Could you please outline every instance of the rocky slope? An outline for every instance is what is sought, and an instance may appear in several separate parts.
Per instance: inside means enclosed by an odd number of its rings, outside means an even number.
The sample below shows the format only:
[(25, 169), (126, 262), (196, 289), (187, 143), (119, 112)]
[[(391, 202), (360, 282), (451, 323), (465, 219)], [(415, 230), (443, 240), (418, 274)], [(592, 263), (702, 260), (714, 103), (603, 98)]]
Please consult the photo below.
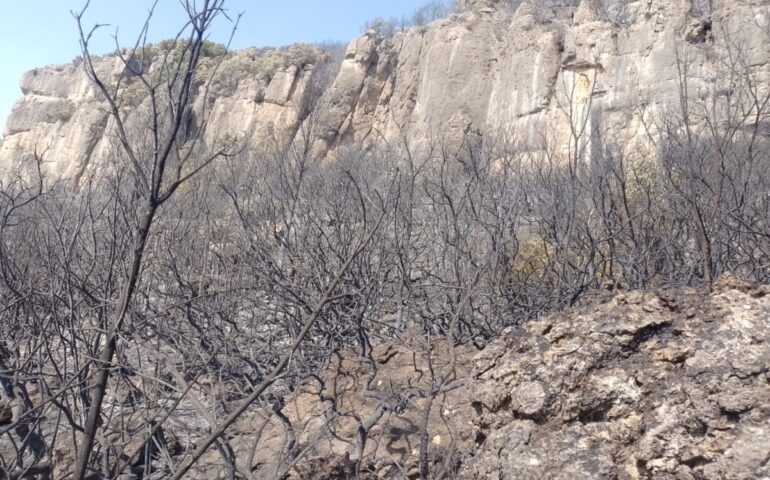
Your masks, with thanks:
[(476, 357), (469, 391), (476, 410), (475, 421), (479, 450), (464, 470), (464, 478), (525, 479), (547, 478), (562, 479), (770, 479), (770, 306), (769, 287), (752, 288), (725, 277), (712, 295), (705, 296), (688, 289), (667, 289), (649, 293), (637, 292), (621, 293), (609, 301), (550, 316), (510, 331)]
[[(429, 424), (432, 456), (449, 460), (455, 471), (440, 462), (431, 467), (436, 478), (490, 479), (770, 479), (770, 288), (751, 286), (725, 276), (711, 295), (688, 288), (666, 288), (651, 292), (635, 291), (600, 295), (580, 307), (547, 316), (521, 327), (512, 328), (476, 356), (466, 349), (460, 354), (461, 374), (471, 369), (464, 387), (441, 396)], [(364, 464), (365, 478), (417, 478), (421, 399), (412, 408), (388, 414), (380, 427), (374, 428)], [(294, 472), (301, 478), (354, 478), (355, 422), (346, 419), (337, 429), (337, 439), (323, 433), (321, 407), (312, 408), (302, 395), (291, 410), (303, 422), (299, 437), (317, 440)], [(393, 385), (421, 381), (408, 352), (393, 346), (381, 349), (378, 355), (393, 358), (393, 363), (383, 366), (382, 377)], [(356, 393), (355, 368), (344, 375), (347, 392), (340, 404), (365, 418), (374, 407)], [(263, 452), (281, 451), (283, 437), (279, 434)]]
[[(370, 31), (350, 44), (335, 80), (311, 113), (298, 115), (312, 69), (324, 61), (316, 54), (299, 59), (288, 54), (286, 60), (266, 66), (252, 53), (240, 52), (232, 62), (251, 65), (246, 69), (226, 64), (223, 72), (231, 85), (214, 94), (211, 140), (227, 133), (248, 135), (256, 145), (271, 137), (271, 125), (276, 126), (281, 136), (309, 135), (316, 154), (324, 156), (350, 143), (367, 145), (409, 143), (412, 148), (438, 142), (459, 143), (467, 133), (516, 139), (524, 144), (537, 145), (544, 139), (543, 132), (563, 145), (575, 134), (611, 128), (614, 136), (632, 144), (657, 128), (652, 121), (679, 105), (678, 98), (685, 85), (688, 97), (698, 99), (722, 95), (730, 89), (730, 70), (749, 75), (760, 89), (766, 88), (770, 79), (770, 2), (766, 0), (604, 0), (524, 2), (512, 9), (510, 0), (466, 0), (460, 14), (384, 38)], [(6, 138), (0, 150), (0, 169), (9, 170), (36, 148), (46, 150), (51, 169), (59, 175), (77, 175), (93, 158), (105, 158), (110, 151), (107, 120), (78, 65), (43, 68), (27, 73), (22, 80), (23, 97), (7, 123)], [(101, 67), (108, 73), (117, 66), (108, 56)], [(592, 140), (585, 134), (584, 145)]]
[[(254, 478), (312, 478), (333, 480), (348, 478), (394, 479), (419, 478), (419, 454), (424, 424), (428, 426), (431, 478), (518, 480), (541, 479), (629, 480), (644, 479), (770, 479), (770, 286), (752, 286), (724, 276), (711, 294), (684, 287), (596, 294), (582, 305), (509, 330), (479, 353), (469, 346), (458, 347), (455, 386), (436, 396), (428, 421), (424, 423), (425, 397), (408, 394), (430, 386), (426, 357), (396, 342), (377, 347), (372, 356), (380, 367), (372, 378), (367, 362), (349, 351), (332, 359), (323, 385), (311, 380), (284, 406), (285, 423), (256, 409), (240, 419), (227, 439), (241, 460), (253, 452)], [(227, 472), (216, 452), (211, 452), (193, 478), (217, 478)], [(440, 342), (435, 349), (432, 367), (438, 371), (446, 367), (449, 355)], [(362, 423), (371, 425), (364, 451), (360, 450), (359, 427)], [(406, 400), (403, 406), (379, 411), (383, 397), (392, 405), (400, 395)], [(168, 441), (184, 441), (185, 435), (166, 431)], [(355, 467), (361, 457), (359, 478)]]
[[(250, 459), (251, 464), (242, 466), (259, 478), (355, 478), (356, 463), (363, 453), (360, 478), (418, 478), (422, 426), (427, 424), (432, 478), (495, 479), (770, 479), (770, 286), (751, 286), (723, 276), (712, 294), (682, 287), (599, 294), (581, 306), (510, 329), (480, 353), (468, 345), (455, 349), (457, 382), (436, 397), (428, 421), (424, 423), (425, 398), (408, 394), (430, 387), (425, 356), (396, 342), (375, 348), (372, 357), (380, 367), (373, 377), (366, 360), (349, 351), (331, 359), (324, 385), (311, 380), (283, 406), (284, 421), (256, 408), (239, 420), (226, 438), (240, 459)], [(165, 441), (172, 445), (208, 431), (206, 409), (192, 402), (189, 413), (165, 431)], [(190, 478), (222, 478), (227, 470), (217, 452), (212, 451)], [(445, 369), (449, 356), (440, 342), (435, 346), (432, 369)], [(360, 424), (370, 425), (367, 442), (361, 452), (358, 433)], [(402, 407), (380, 410), (384, 398), (392, 405), (395, 398), (406, 399)], [(11, 413), (0, 401), (0, 420)], [(57, 459), (72, 458), (68, 452), (59, 450)], [(67, 469), (67, 461), (61, 460), (56, 469)]]

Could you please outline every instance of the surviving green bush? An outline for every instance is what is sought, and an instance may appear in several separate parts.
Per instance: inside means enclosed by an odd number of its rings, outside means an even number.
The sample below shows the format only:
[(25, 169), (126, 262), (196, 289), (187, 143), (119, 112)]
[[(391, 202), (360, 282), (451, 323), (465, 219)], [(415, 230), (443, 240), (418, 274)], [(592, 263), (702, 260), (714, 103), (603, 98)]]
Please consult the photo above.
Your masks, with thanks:
[(47, 119), (49, 123), (63, 123), (69, 121), (74, 114), (76, 107), (72, 101), (65, 99), (56, 102), (47, 112)]

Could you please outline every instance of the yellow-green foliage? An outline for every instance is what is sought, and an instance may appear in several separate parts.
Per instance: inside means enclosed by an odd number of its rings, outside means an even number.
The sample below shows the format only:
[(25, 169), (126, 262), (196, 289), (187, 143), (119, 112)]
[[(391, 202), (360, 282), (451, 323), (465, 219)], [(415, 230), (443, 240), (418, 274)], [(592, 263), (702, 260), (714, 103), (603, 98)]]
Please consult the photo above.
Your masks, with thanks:
[(528, 277), (545, 268), (551, 260), (553, 253), (553, 247), (547, 242), (539, 238), (533, 236), (520, 242), (517, 254), (510, 262), (510, 267), (514, 273)]
[[(243, 80), (251, 79), (264, 85), (269, 83), (277, 71), (290, 66), (302, 67), (306, 65), (313, 65), (327, 57), (321, 47), (311, 44), (296, 44), (291, 46), (278, 48), (251, 48), (228, 53), (224, 45), (211, 42), (204, 42), (195, 77), (198, 86), (210, 80), (212, 98), (233, 95)], [(136, 51), (132, 62), (144, 64), (144, 73), (150, 84), (164, 84), (169, 74), (175, 70), (179, 61), (184, 61), (189, 52), (187, 40), (166, 40)], [(148, 88), (135, 76), (128, 76), (123, 78), (118, 98), (121, 107), (136, 108), (149, 96)], [(67, 121), (75, 111), (74, 105), (66, 100), (55, 106), (48, 114), (48, 122)], [(124, 58), (130, 58), (132, 54), (131, 50), (125, 49), (120, 52)], [(161, 88), (157, 91), (162, 95), (166, 89)]]
[[(170, 52), (172, 56), (178, 57), (181, 53), (189, 50), (189, 40), (175, 40), (171, 39), (162, 41), (152, 46), (153, 54), (156, 55), (165, 54), (166, 52)], [(218, 58), (227, 53), (226, 46), (218, 43), (208, 41), (204, 41), (201, 51), (201, 57), (206, 58)]]
[[(224, 61), (218, 75), (228, 74), (240, 78), (252, 76), (262, 76), (269, 79), (276, 70), (292, 65), (302, 66), (316, 63), (323, 53), (317, 46), (310, 44), (297, 44), (286, 47), (276, 48), (252, 48), (228, 53), (225, 46), (211, 42), (205, 42), (201, 52), (200, 66), (198, 74), (199, 78), (207, 76), (212, 68), (221, 60)], [(166, 40), (153, 47), (153, 55), (157, 57), (169, 52), (169, 60), (178, 60), (180, 55), (189, 53), (186, 41), (180, 41)]]
[(123, 106), (134, 107), (138, 106), (148, 95), (146, 87), (143, 83), (137, 80), (133, 80), (127, 84), (120, 94), (120, 101)]
[[(184, 66), (189, 59), (190, 51), (190, 45), (189, 40), (165, 40), (152, 47), (152, 55), (157, 61), (165, 58), (169, 66), (175, 66), (180, 62)], [(201, 49), (201, 53), (196, 74), (199, 79), (208, 77), (211, 73), (213, 68), (221, 61), (223, 56), (227, 54), (226, 47), (223, 45), (205, 40)], [(175, 67), (171, 67), (172, 72)]]
[(310, 44), (296, 44), (288, 47), (278, 48), (251, 48), (236, 52), (226, 60), (222, 70), (241, 78), (245, 76), (257, 76), (268, 82), (276, 71), (292, 65), (301, 66), (309, 64), (315, 64), (323, 54), (318, 47)]
[(646, 154), (646, 148), (642, 145), (636, 145), (627, 159), (625, 167), (626, 173), (626, 195), (631, 207), (643, 207), (648, 199), (648, 194), (654, 200), (658, 194), (657, 190), (660, 178), (660, 173), (659, 166), (655, 160)]
[[(277, 71), (293, 65), (300, 67), (310, 64), (315, 64), (325, 55), (318, 46), (310, 44), (300, 44), (279, 48), (251, 48), (234, 52), (227, 52), (225, 46), (211, 42), (205, 42), (203, 48), (196, 74), (197, 81), (207, 81), (211, 78), (212, 92), (218, 95), (228, 96), (233, 94), (241, 81), (251, 78), (263, 84), (268, 84)], [(164, 76), (180, 59), (180, 55), (188, 56), (187, 41), (165, 40), (144, 50), (150, 55), (154, 64), (165, 60), (169, 65), (169, 69), (160, 69), (156, 67), (155, 71)], [(133, 80), (127, 83), (121, 95), (125, 106), (138, 106), (147, 95), (145, 87), (139, 81)]]
[(48, 121), (51, 123), (66, 122), (70, 120), (74, 113), (76, 108), (74, 103), (69, 100), (65, 99), (56, 102), (48, 109), (47, 114)]
[(229, 153), (234, 150), (235, 146), (238, 142), (237, 136), (228, 132), (215, 138), (213, 150), (218, 151)]

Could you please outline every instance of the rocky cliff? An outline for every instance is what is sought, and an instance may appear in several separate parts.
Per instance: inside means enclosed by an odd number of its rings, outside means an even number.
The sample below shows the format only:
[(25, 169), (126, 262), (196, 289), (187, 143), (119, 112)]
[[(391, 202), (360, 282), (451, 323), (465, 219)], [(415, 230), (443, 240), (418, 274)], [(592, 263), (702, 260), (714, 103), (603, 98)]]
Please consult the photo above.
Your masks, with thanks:
[[(313, 69), (324, 62), (322, 53), (240, 51), (222, 67), (220, 89), (213, 92), (210, 140), (226, 134), (249, 136), (254, 146), (276, 136), (290, 139), (300, 131), (319, 156), (333, 155), (340, 146), (409, 143), (411, 147), (439, 142), (457, 142), (472, 132), (478, 137), (511, 138), (528, 145), (538, 145), (547, 138), (563, 145), (578, 135), (585, 147), (596, 132), (607, 131), (631, 144), (657, 128), (655, 119), (680, 106), (679, 98), (704, 99), (727, 95), (738, 78), (747, 77), (761, 91), (770, 83), (770, 3), (766, 0), (604, 0), (521, 2), (506, 0), (465, 0), (458, 14), (423, 26), (409, 29), (384, 38), (372, 30), (350, 44), (335, 79), (310, 112), (300, 112)], [(78, 64), (37, 69), (24, 75), (21, 83), (24, 94), (11, 115), (0, 152), (0, 166), (6, 171), (35, 149), (44, 150), (51, 169), (61, 176), (78, 175), (93, 159), (109, 156), (109, 125), (98, 99)], [(107, 73), (117, 68), (115, 58), (105, 57), (99, 66)], [(267, 61), (262, 57), (279, 55), (281, 60)]]
[[(22, 99), (17, 102), (7, 122), (3, 142), (0, 146), (0, 171), (7, 172), (26, 162), (36, 153), (44, 160), (44, 167), (56, 177), (78, 178), (90, 167), (97, 167), (117, 150), (111, 133), (112, 123), (100, 93), (91, 83), (80, 60), (68, 65), (46, 67), (29, 71), (21, 78)], [(213, 72), (211, 84), (201, 84), (195, 111), (207, 111), (205, 138), (210, 144), (226, 136), (249, 138), (252, 145), (265, 145), (278, 139), (281, 143), (294, 136), (300, 121), (303, 104), (312, 86), (310, 80), (317, 65), (322, 70), (330, 61), (328, 55), (316, 47), (307, 44), (277, 49), (247, 49), (230, 54), (218, 67), (215, 51), (202, 61), (202, 68)], [(119, 99), (126, 114), (127, 129), (139, 129), (147, 111), (146, 95), (137, 80), (128, 78)], [(122, 62), (114, 55), (95, 59), (96, 72), (108, 82), (115, 82), (123, 68)], [(151, 61), (144, 68), (151, 70), (154, 66)]]

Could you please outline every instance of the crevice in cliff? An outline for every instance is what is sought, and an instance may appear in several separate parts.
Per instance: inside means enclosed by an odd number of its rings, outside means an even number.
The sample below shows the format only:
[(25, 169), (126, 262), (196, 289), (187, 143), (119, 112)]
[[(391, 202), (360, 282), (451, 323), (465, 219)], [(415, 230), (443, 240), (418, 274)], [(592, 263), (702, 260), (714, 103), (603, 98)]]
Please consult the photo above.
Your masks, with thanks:
[(713, 25), (711, 19), (702, 20), (695, 24), (686, 35), (686, 41), (691, 44), (695, 44), (714, 43)]
[(634, 352), (638, 351), (641, 345), (652, 338), (664, 335), (669, 331), (672, 324), (669, 320), (668, 322), (655, 323), (644, 327), (635, 332), (631, 340), (626, 347), (630, 351)]
[(334, 148), (343, 144), (351, 138), (354, 134), (353, 127), (353, 120), (360, 102), (362, 94), (365, 90), (376, 69), (379, 60), (378, 45), (376, 45), (368, 59), (364, 75), (362, 80), (356, 91), (351, 96), (351, 100), (349, 109), (347, 113), (343, 118), (341, 122), (336, 128), (336, 136), (330, 143), (330, 148)]
[[(372, 109), (370, 113), (372, 120), (369, 125), (367, 131), (361, 136), (361, 143), (366, 144), (375, 129), (374, 125), (379, 106), (389, 103), (392, 97), (396, 66), (397, 62), (392, 54), (388, 59), (387, 65), (377, 65), (380, 70), (380, 74), (375, 78), (379, 85), (375, 95), (372, 95), (372, 104), (368, 107)], [(385, 92), (390, 84), (390, 94), (386, 96)]]
[(78, 168), (73, 176), (73, 189), (78, 192), (80, 188), (80, 183), (90, 164), (94, 151), (102, 138), (106, 137), (106, 130), (110, 119), (109, 115), (104, 114), (99, 121), (92, 126), (92, 134), (86, 147), (84, 154), (78, 164)]
[[(403, 116), (407, 121), (416, 104), (416, 97), (418, 93), (418, 89), (416, 85), (419, 81), (419, 76), (422, 54), (427, 42), (425, 32), (420, 32), (420, 37), (419, 48), (416, 53), (416, 59), (410, 81), (403, 86), (403, 90), (406, 94), (403, 96), (404, 100), (397, 106), (391, 105), (391, 118), (393, 118), (393, 109), (403, 110), (405, 109), (409, 112)], [(403, 41), (401, 47), (397, 53), (396, 70), (393, 74), (393, 93), (397, 92), (401, 86), (398, 81), (398, 71), (402, 70), (411, 57), (407, 56), (403, 57), (404, 43)], [(399, 125), (400, 128), (407, 131), (408, 125)]]
[(604, 422), (607, 420), (607, 416), (612, 407), (612, 401), (608, 399), (605, 400), (579, 412), (577, 419), (583, 425), (594, 423)]

